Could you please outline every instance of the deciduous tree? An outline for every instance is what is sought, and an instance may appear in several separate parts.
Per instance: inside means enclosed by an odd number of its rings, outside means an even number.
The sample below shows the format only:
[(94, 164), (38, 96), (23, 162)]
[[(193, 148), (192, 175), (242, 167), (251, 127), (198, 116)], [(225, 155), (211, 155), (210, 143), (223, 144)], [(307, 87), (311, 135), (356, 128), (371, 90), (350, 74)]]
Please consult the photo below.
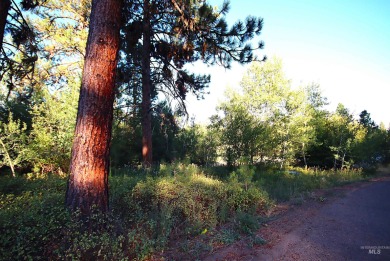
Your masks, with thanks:
[(14, 120), (11, 113), (9, 115), (8, 121), (6, 124), (5, 122), (0, 125), (0, 167), (4, 166), (9, 166), (11, 170), (13, 177), (16, 177), (15, 170), (15, 166), (19, 164), (24, 158), (26, 150), (27, 140), (27, 136), (25, 132), (28, 127), (19, 120)]
[(308, 165), (306, 156), (307, 148), (315, 143), (315, 129), (313, 125), (315, 116), (323, 105), (324, 101), (316, 87), (311, 85), (305, 88), (292, 89), (288, 80), (283, 72), (281, 59), (275, 57), (263, 63), (253, 63), (246, 72), (241, 82), (242, 89), (238, 91), (232, 91), (228, 93), (227, 101), (219, 105), (219, 110), (223, 112), (223, 117), (217, 121), (218, 125), (223, 126), (220, 130), (222, 134), (222, 143), (226, 149), (228, 162), (235, 164), (241, 157), (247, 157), (252, 164), (256, 161), (261, 161), (265, 160), (280, 163), (281, 168), (294, 162), (298, 157), (302, 158), (304, 166)]

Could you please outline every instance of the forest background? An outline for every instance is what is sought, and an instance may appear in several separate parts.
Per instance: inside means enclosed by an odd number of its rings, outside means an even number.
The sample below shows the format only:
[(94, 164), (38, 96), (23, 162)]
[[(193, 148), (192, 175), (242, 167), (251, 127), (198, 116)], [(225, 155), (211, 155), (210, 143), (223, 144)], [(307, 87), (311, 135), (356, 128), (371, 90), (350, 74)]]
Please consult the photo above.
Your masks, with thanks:
[[(197, 41), (203, 38), (190, 31), (180, 30), (176, 23), (161, 23), (161, 19), (171, 19), (172, 13), (162, 13), (166, 8), (163, 1), (156, 1), (150, 20), (151, 44), (147, 62), (150, 66), (149, 91), (145, 100), (142, 64), (145, 64), (145, 36), (140, 35), (140, 24), (144, 24), (145, 12), (141, 2), (130, 0), (122, 31), (116, 83), (110, 158), (111, 210), (110, 222), (113, 227), (98, 226), (99, 236), (91, 239), (90, 231), (85, 231), (62, 209), (64, 182), (68, 175), (89, 23), (90, 2), (48, 0), (41, 3), (37, 1), (10, 2), (1, 52), (0, 153), (1, 172), (15, 178), (2, 181), (2, 247), (13, 249), (4, 253), (4, 258), (15, 255), (62, 257), (98, 255), (102, 251), (109, 256), (145, 257), (166, 246), (168, 239), (187, 233), (196, 235), (234, 218), (240, 232), (249, 232), (256, 227), (251, 219), (256, 212), (272, 204), (273, 200), (284, 200), (314, 188), (325, 187), (351, 180), (358, 180), (381, 164), (387, 164), (390, 159), (390, 131), (387, 126), (375, 122), (365, 109), (356, 118), (344, 105), (339, 104), (335, 111), (329, 111), (319, 83), (310, 83), (294, 89), (284, 72), (282, 59), (277, 57), (257, 58), (252, 54), (263, 48), (263, 43), (250, 43), (254, 36), (261, 33), (263, 22), (261, 18), (250, 17), (243, 23), (236, 23), (229, 29), (223, 18), (229, 11), (227, 3), (219, 9), (209, 6), (203, 7), (203, 1), (190, 1), (190, 11), (199, 20), (199, 29), (206, 24), (213, 24), (215, 31), (200, 31), (209, 41)], [(216, 105), (216, 114), (211, 117), (209, 124), (199, 124), (187, 119), (185, 102), (188, 94), (193, 93), (199, 97), (206, 95), (210, 77), (191, 73), (185, 66), (199, 60), (210, 65), (218, 64), (228, 69), (234, 61), (248, 65), (239, 85), (227, 90), (223, 101)], [(143, 155), (145, 129), (150, 129), (151, 142), (146, 145), (154, 148), (149, 155)], [(191, 43), (176, 41), (176, 37), (181, 34), (194, 39)], [(45, 212), (53, 223), (41, 229), (37, 224), (43, 224)], [(74, 238), (82, 242), (89, 242), (81, 252), (77, 252), (80, 247)], [(132, 245), (130, 253), (121, 251), (122, 244)], [(19, 218), (13, 225), (10, 218), (19, 212)], [(29, 238), (33, 234), (39, 239), (33, 244)], [(185, 224), (179, 232), (173, 228), (179, 224)], [(55, 238), (56, 232), (65, 235), (61, 239)], [(21, 213), (32, 204), (31, 212)], [(49, 247), (42, 243), (53, 240)], [(24, 242), (20, 244), (12, 244), (13, 240)], [(51, 186), (54, 190), (41, 191)]]

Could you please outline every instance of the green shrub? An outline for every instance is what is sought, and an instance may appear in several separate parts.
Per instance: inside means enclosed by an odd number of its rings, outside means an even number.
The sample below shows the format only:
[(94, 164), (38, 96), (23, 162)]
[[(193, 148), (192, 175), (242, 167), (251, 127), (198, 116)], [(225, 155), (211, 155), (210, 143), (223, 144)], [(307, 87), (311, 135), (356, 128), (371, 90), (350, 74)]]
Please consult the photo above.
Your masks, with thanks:
[(238, 240), (240, 236), (236, 229), (223, 229), (217, 234), (216, 239), (216, 240), (224, 244), (231, 244)]
[[(0, 260), (42, 259), (47, 256), (48, 250), (46, 246), (55, 238), (60, 235), (63, 225), (67, 223), (69, 218), (62, 205), (63, 199), (64, 183), (59, 179), (52, 180), (48, 178), (44, 181), (36, 179), (28, 179), (18, 178), (17, 182), (20, 182), (23, 190), (18, 189), (15, 195), (7, 189), (1, 188), (0, 201), (0, 254)], [(54, 187), (52, 183), (58, 183)], [(6, 180), (2, 179), (1, 183)]]
[(238, 211), (234, 220), (234, 221), (236, 229), (242, 233), (249, 235), (252, 235), (255, 231), (259, 229), (260, 225), (259, 220), (258, 222), (257, 217), (251, 214), (244, 212), (242, 212)]
[(193, 174), (189, 176), (179, 175), (172, 177), (149, 178), (145, 181), (138, 183), (134, 189), (132, 194), (134, 206), (137, 208), (136, 211), (141, 212), (156, 222), (159, 233), (167, 237), (171, 232), (173, 228), (180, 228), (184, 231), (191, 232), (204, 229), (206, 227), (214, 227), (218, 222), (218, 211), (222, 204), (225, 195), (224, 188), (220, 181), (205, 177), (204, 175)]
[(267, 243), (267, 241), (265, 239), (258, 235), (251, 235), (253, 236), (249, 237), (248, 245), (251, 249), (254, 246), (263, 245)]
[(155, 178), (150, 177), (136, 185), (132, 193), (132, 204), (135, 208), (134, 211), (147, 220), (154, 220), (156, 228), (155, 238), (157, 242), (167, 242), (169, 236), (173, 233), (177, 235), (189, 234), (194, 235), (199, 234), (206, 228), (211, 228), (226, 221), (238, 211), (243, 212), (253, 212), (269, 205), (268, 194), (248, 182), (250, 182), (248, 178), (241, 179), (235, 178), (233, 173), (229, 181), (223, 182), (219, 180), (205, 176), (197, 167), (193, 165), (185, 166), (180, 164), (162, 168), (166, 175)]
[(8, 122), (4, 123), (0, 121), (0, 168), (4, 166), (8, 166), (11, 171), (13, 176), (16, 176), (15, 171), (15, 167), (23, 165), (23, 164), (26, 159), (27, 135), (26, 134), (27, 129), (27, 125), (19, 120), (14, 120), (12, 113), (9, 113), (8, 118)]
[(267, 207), (270, 203), (267, 192), (261, 189), (252, 182), (252, 180), (255, 174), (255, 170), (247, 166), (242, 166), (235, 172), (234, 170), (230, 175), (227, 186), (227, 201), (230, 209), (234, 210), (238, 210), (246, 212), (250, 211), (253, 212), (259, 209)]

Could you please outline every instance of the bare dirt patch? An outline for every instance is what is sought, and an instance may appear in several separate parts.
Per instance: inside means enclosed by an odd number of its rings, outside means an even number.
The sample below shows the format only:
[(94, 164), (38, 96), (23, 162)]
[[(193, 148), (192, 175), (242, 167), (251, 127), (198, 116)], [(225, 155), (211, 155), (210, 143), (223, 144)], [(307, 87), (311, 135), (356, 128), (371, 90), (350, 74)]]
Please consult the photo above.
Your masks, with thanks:
[[(268, 214), (273, 220), (263, 225), (261, 229), (257, 231), (257, 236), (264, 238), (268, 242), (264, 245), (250, 247), (246, 238), (228, 246), (217, 250), (207, 257), (201, 259), (206, 260), (390, 260), (390, 249), (383, 249), (390, 246), (390, 223), (388, 219), (390, 215), (390, 177), (379, 177), (369, 181), (350, 184), (340, 187), (324, 190), (317, 190), (301, 201), (295, 199), (277, 206)], [(383, 250), (378, 252), (373, 251), (375, 247)]]

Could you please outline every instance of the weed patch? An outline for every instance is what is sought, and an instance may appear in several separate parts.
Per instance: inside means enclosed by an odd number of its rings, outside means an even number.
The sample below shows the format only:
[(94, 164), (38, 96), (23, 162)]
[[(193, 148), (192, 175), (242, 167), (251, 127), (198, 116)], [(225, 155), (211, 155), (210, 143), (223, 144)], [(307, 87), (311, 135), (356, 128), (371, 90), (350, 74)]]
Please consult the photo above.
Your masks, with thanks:
[(297, 168), (292, 171), (266, 171), (258, 170), (253, 181), (261, 188), (268, 193), (269, 197), (279, 202), (286, 201), (292, 198), (297, 199), (297, 205), (301, 200), (303, 194), (316, 189), (320, 189), (333, 187), (352, 182), (363, 180), (365, 177), (361, 169), (348, 169), (335, 171), (331, 170), (305, 169), (301, 169)]

